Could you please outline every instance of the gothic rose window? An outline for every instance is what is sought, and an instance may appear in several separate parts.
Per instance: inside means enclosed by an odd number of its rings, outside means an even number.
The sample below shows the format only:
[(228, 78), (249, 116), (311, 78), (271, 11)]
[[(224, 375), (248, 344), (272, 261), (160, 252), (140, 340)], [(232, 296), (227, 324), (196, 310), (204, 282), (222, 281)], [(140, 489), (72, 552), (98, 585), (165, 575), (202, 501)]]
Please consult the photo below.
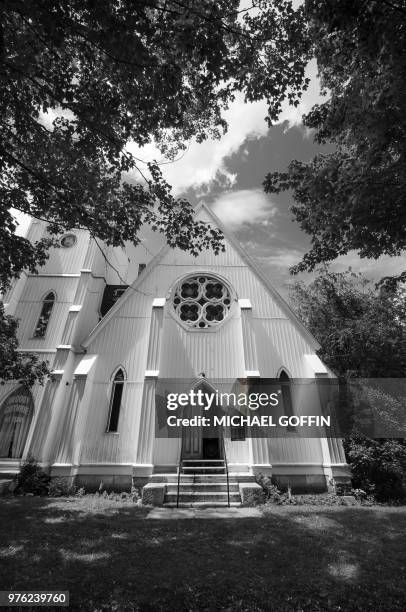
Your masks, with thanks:
[(227, 316), (230, 310), (231, 304), (231, 297), (230, 292), (226, 285), (217, 279), (207, 275), (197, 275), (183, 280), (176, 286), (173, 297), (173, 307), (178, 318), (184, 323), (193, 328), (200, 329), (206, 329), (220, 324)]

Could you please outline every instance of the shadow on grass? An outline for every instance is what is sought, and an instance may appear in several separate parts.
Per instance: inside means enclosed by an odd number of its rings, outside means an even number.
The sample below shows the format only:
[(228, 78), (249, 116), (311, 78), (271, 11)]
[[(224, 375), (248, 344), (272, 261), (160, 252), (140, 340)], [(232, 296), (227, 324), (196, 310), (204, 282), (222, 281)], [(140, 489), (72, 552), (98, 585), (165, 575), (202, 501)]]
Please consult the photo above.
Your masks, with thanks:
[(0, 501), (0, 589), (70, 590), (71, 607), (76, 610), (203, 611), (226, 610), (266, 611), (303, 610), (404, 610), (406, 603), (406, 513), (404, 509), (378, 508), (274, 508), (263, 519), (218, 519), (144, 520), (149, 510), (128, 502), (107, 503), (100, 506), (87, 498), (70, 500), (39, 498), (15, 498)]

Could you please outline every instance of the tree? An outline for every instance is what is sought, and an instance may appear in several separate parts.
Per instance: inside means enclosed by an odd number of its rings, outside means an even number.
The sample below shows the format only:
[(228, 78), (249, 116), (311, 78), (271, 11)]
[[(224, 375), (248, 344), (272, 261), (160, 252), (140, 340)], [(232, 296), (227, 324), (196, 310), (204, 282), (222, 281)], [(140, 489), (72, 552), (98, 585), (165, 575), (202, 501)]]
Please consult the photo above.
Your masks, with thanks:
[(406, 308), (404, 296), (400, 290), (390, 292), (382, 288), (378, 291), (372, 282), (350, 270), (335, 274), (325, 266), (318, 269), (316, 279), (308, 285), (298, 281), (291, 285), (291, 300), (296, 312), (321, 345), (318, 355), (338, 377), (338, 385), (325, 390), (336, 403), (338, 427), (342, 434), (366, 435), (371, 438), (404, 438), (406, 430), (405, 412), (406, 406), (406, 386), (403, 381), (406, 364)]
[[(292, 272), (312, 270), (320, 263), (332, 261), (338, 256), (355, 249), (361, 257), (376, 258), (383, 254), (398, 255), (406, 248), (406, 117), (404, 110), (406, 105), (406, 2), (402, 0), (305, 0), (304, 13), (312, 48), (312, 54), (316, 57), (322, 89), (330, 94), (326, 102), (315, 106), (303, 119), (304, 125), (314, 130), (316, 143), (334, 145), (334, 152), (318, 155), (308, 163), (292, 160), (286, 172), (270, 172), (265, 179), (265, 192), (276, 193), (288, 189), (293, 189), (294, 204), (292, 211), (301, 228), (311, 236), (312, 246), (300, 263), (292, 268)], [(390, 285), (406, 278), (406, 271), (401, 276), (384, 279)]]
[(11, 380), (19, 380), (30, 387), (35, 382), (43, 382), (48, 373), (47, 362), (41, 360), (33, 353), (18, 352), (18, 343), (16, 337), (16, 331), (18, 323), (13, 317), (4, 315), (4, 307), (0, 301), (0, 378), (2, 381)]
[[(156, 162), (145, 163), (129, 151), (128, 144), (142, 146), (152, 141), (157, 142), (162, 152), (172, 156), (192, 138), (200, 142), (210, 136), (218, 137), (227, 128), (222, 113), (237, 92), (243, 91), (247, 101), (266, 99), (269, 105), (268, 122), (276, 119), (285, 95), (296, 105), (305, 81), (304, 71), (308, 46), (302, 22), (302, 10), (293, 11), (290, 0), (257, 3), (257, 14), (238, 10), (239, 0), (108, 0), (104, 2), (89, 0), (42, 0), (32, 3), (21, 0), (4, 0), (1, 4), (0, 71), (2, 90), (0, 101), (0, 129), (1, 273), (2, 285), (27, 266), (31, 271), (44, 262), (50, 241), (41, 241), (34, 245), (14, 235), (15, 223), (9, 211), (10, 207), (48, 221), (51, 236), (71, 228), (84, 228), (108, 244), (118, 246), (129, 240), (136, 243), (138, 231), (143, 222), (164, 233), (169, 244), (197, 254), (203, 248), (222, 249), (221, 232), (194, 220), (192, 207), (184, 200), (174, 198)], [(46, 121), (47, 113), (58, 115), (50, 127)], [(128, 173), (138, 173), (136, 181), (128, 179)], [(292, 55), (292, 46), (302, 50)]]
[(336, 274), (324, 267), (317, 270), (317, 275), (314, 281), (307, 285), (302, 282), (296, 282), (291, 287), (291, 299), (296, 312), (322, 346), (318, 356), (340, 377), (352, 376), (368, 378), (403, 377), (406, 365), (406, 307), (404, 298), (401, 294), (383, 290), (377, 291), (372, 282), (350, 270)]
[[(239, 0), (79, 0), (39, 0), (35, 3), (22, 0), (3, 0), (0, 4), (0, 291), (25, 268), (33, 272), (45, 262), (50, 245), (57, 246), (56, 235), (73, 228), (87, 229), (95, 239), (117, 247), (130, 240), (137, 245), (139, 229), (145, 222), (164, 234), (168, 243), (197, 255), (200, 250), (210, 247), (217, 253), (224, 248), (221, 231), (194, 220), (192, 207), (186, 200), (174, 198), (155, 160), (143, 160), (130, 152), (153, 141), (170, 160), (193, 138), (200, 142), (209, 137), (219, 137), (228, 128), (222, 114), (237, 92), (243, 92), (246, 101), (268, 100), (268, 123), (276, 119), (286, 95), (292, 104), (297, 104), (306, 81), (304, 73), (309, 48), (300, 8), (293, 11), (290, 0), (253, 2), (251, 7), (239, 10)], [(10, 207), (48, 222), (49, 237), (34, 244), (15, 234), (16, 225)], [(14, 326), (0, 313), (0, 333), (11, 340)], [(13, 351), (13, 341), (7, 354), (15, 357), (14, 365), (22, 364)]]

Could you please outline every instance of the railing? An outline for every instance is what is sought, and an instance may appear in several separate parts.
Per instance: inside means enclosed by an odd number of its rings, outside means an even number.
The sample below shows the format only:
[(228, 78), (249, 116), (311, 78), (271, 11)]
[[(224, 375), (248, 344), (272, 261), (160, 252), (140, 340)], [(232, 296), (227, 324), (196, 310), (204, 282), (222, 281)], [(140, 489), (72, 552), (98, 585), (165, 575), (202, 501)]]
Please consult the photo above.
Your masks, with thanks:
[(226, 471), (227, 489), (227, 502), (229, 508), (230, 506), (230, 500), (229, 479), (229, 475), (227, 459), (226, 454), (224, 438), (223, 431), (221, 435), (221, 436), (223, 451), (223, 457)]
[[(221, 437), (223, 453), (223, 458), (226, 471), (227, 493), (227, 504), (230, 508), (230, 499), (229, 478), (228, 463), (227, 461), (225, 445), (223, 433), (222, 432)], [(176, 507), (179, 508), (179, 499), (180, 489), (181, 473), (183, 462), (183, 439), (181, 442), (180, 458), (179, 456), (178, 470), (177, 489)]]
[(183, 437), (181, 440), (181, 446), (179, 462), (178, 467), (178, 475), (177, 490), (177, 494), (176, 507), (179, 508), (179, 502), (180, 482), (181, 472), (183, 460)]

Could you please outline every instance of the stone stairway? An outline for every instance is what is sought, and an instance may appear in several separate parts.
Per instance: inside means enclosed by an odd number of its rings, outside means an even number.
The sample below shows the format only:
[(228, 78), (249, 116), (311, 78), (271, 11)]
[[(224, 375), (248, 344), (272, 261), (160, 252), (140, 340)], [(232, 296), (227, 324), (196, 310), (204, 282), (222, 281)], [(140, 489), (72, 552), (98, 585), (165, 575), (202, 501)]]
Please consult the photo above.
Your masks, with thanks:
[[(224, 460), (190, 460), (183, 460), (180, 468), (179, 495), (179, 508), (227, 507), (228, 503), (226, 466)], [(177, 506), (178, 482), (178, 475), (174, 473), (157, 473), (150, 476), (148, 484), (143, 487), (142, 498), (144, 504), (172, 508)], [(255, 476), (247, 472), (229, 472), (229, 497), (230, 507), (238, 507), (247, 500), (247, 495), (253, 494), (262, 496), (262, 489), (255, 481)]]
[[(224, 460), (183, 460), (181, 467), (181, 472), (179, 488), (179, 507), (217, 507), (228, 506), (227, 479), (226, 468)], [(164, 506), (169, 507), (173, 507), (177, 505), (177, 498), (178, 484), (176, 478), (176, 482), (171, 482), (167, 484), (164, 500)], [(234, 478), (229, 477), (229, 496), (230, 506), (241, 506), (241, 497), (239, 489), (238, 481)]]

